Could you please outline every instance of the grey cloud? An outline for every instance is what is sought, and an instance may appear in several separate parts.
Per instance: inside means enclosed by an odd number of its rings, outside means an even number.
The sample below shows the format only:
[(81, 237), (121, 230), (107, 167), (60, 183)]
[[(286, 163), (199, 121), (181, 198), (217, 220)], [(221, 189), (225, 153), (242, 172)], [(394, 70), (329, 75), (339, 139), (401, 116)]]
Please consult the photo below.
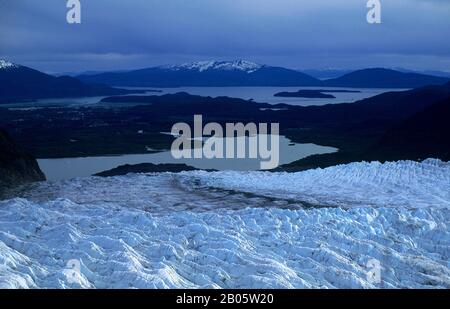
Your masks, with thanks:
[(399, 61), (413, 68), (429, 68), (450, 70), (448, 63), (450, 56), (450, 15), (448, 2), (436, 0), (405, 0), (383, 1), (383, 25), (368, 25), (365, 19), (366, 11), (365, 0), (247, 0), (243, 1), (221, 0), (136, 0), (130, 1), (108, 0), (82, 0), (82, 25), (70, 25), (65, 22), (65, 0), (0, 0), (0, 55), (51, 71), (64, 70), (119, 69), (127, 67), (143, 67), (156, 64), (215, 58), (225, 59), (242, 58), (294, 67), (323, 66), (359, 67), (376, 65), (395, 66)]

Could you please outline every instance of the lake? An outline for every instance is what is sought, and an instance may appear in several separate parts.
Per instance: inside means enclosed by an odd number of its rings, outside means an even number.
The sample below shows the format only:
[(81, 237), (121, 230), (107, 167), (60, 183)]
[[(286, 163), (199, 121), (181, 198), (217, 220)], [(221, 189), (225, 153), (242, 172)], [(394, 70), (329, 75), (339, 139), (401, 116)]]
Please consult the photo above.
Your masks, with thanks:
[[(248, 171), (260, 169), (260, 159), (174, 159), (170, 151), (147, 154), (135, 154), (116, 156), (90, 157), (50, 159), (39, 159), (38, 162), (40, 167), (45, 174), (48, 180), (60, 180), (69, 179), (77, 177), (85, 177), (126, 164), (130, 164), (151, 163), (155, 164), (166, 163), (183, 163), (201, 169), (232, 170)], [(321, 154), (332, 153), (339, 150), (335, 148), (311, 144), (299, 144), (293, 143), (286, 137), (280, 136), (279, 140), (280, 152), (279, 150), (280, 159), (279, 161), (280, 165), (285, 164), (316, 154)]]
[[(333, 104), (340, 103), (350, 103), (389, 91), (402, 91), (406, 89), (384, 89), (362, 88), (347, 88), (325, 87), (194, 87), (162, 88), (160, 89), (148, 87), (121, 87), (127, 89), (134, 89), (138, 90), (153, 89), (162, 91), (160, 92), (149, 92), (136, 95), (156, 95), (171, 94), (179, 92), (187, 92), (194, 95), (209, 96), (213, 97), (222, 96), (228, 96), (248, 100), (252, 99), (256, 102), (274, 104), (283, 103), (303, 106)], [(99, 96), (95, 97), (68, 98), (52, 99), (44, 99), (28, 102), (2, 104), (2, 107), (13, 109), (34, 109), (48, 107), (73, 107), (88, 106), (92, 107), (99, 106), (103, 107), (114, 106), (119, 106), (119, 104), (110, 104), (100, 103), (98, 102), (106, 96)], [(286, 91), (291, 92), (301, 90), (320, 90), (318, 89), (337, 90), (348, 90), (361, 91), (357, 93), (330, 93), (336, 97), (335, 99), (323, 98), (286, 98), (274, 97), (275, 93)]]
[[(402, 91), (406, 89), (384, 89), (362, 88), (348, 88), (326, 87), (181, 87), (177, 88), (163, 88), (161, 94), (169, 94), (182, 91), (191, 94), (196, 95), (216, 97), (221, 96), (228, 96), (248, 100), (252, 99), (257, 102), (264, 103), (275, 104), (284, 103), (292, 105), (308, 106), (313, 105), (320, 105), (342, 103), (350, 103), (377, 95), (389, 91)], [(284, 91), (293, 92), (300, 90), (321, 90), (319, 89), (334, 90), (344, 90), (361, 91), (357, 93), (328, 93), (337, 97), (333, 99), (325, 98), (290, 98), (274, 97), (274, 94)]]

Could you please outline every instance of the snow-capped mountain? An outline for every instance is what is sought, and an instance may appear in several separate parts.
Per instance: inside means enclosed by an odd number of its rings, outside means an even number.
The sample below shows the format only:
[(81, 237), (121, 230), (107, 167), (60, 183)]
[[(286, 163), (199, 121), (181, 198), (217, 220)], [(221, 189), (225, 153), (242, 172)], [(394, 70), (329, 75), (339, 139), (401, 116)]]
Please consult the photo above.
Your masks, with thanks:
[(125, 72), (108, 72), (97, 74), (84, 74), (77, 77), (83, 81), (91, 83), (99, 83), (114, 86), (145, 87), (205, 87), (250, 86), (299, 87), (303, 86), (340, 87), (387, 88), (411, 88), (433, 84), (437, 85), (447, 83), (449, 79), (439, 77), (417, 74), (410, 74), (384, 69), (370, 69), (353, 72), (336, 79), (320, 80), (302, 72), (286, 68), (259, 64), (245, 60), (236, 60), (234, 61), (201, 61), (176, 65), (166, 65)]
[[(91, 177), (59, 182), (42, 182), (29, 187), (20, 198), (0, 201), (0, 288), (439, 288), (450, 288), (450, 194), (447, 187), (450, 182), (450, 164), (437, 160), (427, 160), (421, 163), (408, 161), (385, 163), (356, 163), (295, 173), (245, 172), (197, 172), (138, 174), (106, 178)], [(377, 263), (381, 267), (379, 280), (374, 280), (369, 274)]]
[(244, 60), (238, 60), (234, 61), (202, 61), (189, 63), (185, 63), (180, 65), (172, 65), (162, 66), (160, 67), (176, 71), (181, 70), (193, 70), (201, 72), (208, 70), (218, 70), (233, 71), (231, 70), (242, 71), (248, 73), (252, 73), (262, 68), (264, 66), (259, 64), (252, 62)]
[(306, 74), (293, 70), (280, 67), (275, 67), (259, 64), (244, 60), (237, 60), (233, 61), (202, 61), (177, 65), (167, 65), (126, 72), (113, 72), (89, 75), (85, 74), (77, 77), (86, 82), (120, 86), (155, 87), (169, 87), (192, 86), (202, 87), (213, 86), (217, 87), (226, 86), (318, 86), (320, 81)]
[(10, 62), (3, 59), (0, 59), (0, 70), (5, 69), (11, 69), (18, 68), (19, 66), (15, 64)]

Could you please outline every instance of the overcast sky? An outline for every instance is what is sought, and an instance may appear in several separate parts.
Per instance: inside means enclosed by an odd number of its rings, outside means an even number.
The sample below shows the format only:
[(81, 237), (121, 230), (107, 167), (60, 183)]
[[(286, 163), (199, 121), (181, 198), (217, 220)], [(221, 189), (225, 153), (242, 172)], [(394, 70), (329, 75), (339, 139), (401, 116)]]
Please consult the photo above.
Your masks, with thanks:
[(332, 68), (353, 69), (368, 67), (400, 67), (419, 70), (437, 70), (450, 71), (450, 0), (382, 0), (382, 25), (369, 25), (366, 20), (366, 0), (80, 0), (82, 7), (82, 22), (79, 26), (66, 23), (66, 0), (0, 0), (0, 57), (49, 72), (67, 72), (93, 70), (115, 70), (146, 67), (163, 64), (215, 59), (221, 60), (244, 59), (271, 65), (277, 65), (300, 69)]

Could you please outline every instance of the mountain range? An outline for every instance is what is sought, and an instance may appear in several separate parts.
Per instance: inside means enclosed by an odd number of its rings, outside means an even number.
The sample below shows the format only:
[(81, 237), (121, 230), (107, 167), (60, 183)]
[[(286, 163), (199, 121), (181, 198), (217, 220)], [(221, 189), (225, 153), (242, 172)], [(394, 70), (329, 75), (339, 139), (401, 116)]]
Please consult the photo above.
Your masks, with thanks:
[(25, 66), (18, 65), (4, 60), (0, 60), (0, 103), (48, 98), (77, 97), (107, 95), (117, 95), (129, 93), (131, 91), (120, 89), (112, 88), (108, 86), (92, 84), (87, 84), (75, 78), (67, 76), (56, 77), (30, 68)]
[(428, 85), (437, 85), (449, 82), (449, 78), (416, 73), (404, 72), (388, 69), (379, 68), (358, 70), (333, 79), (321, 80), (301, 72), (295, 70), (258, 64), (243, 60), (234, 61), (203, 61), (179, 65), (161, 66), (144, 69), (122, 72), (109, 72), (97, 74), (87, 74), (76, 76), (81, 80), (87, 83), (100, 83), (113, 86), (148, 87), (206, 87), (213, 86), (217, 87), (230, 86), (314, 86), (370, 88), (413, 88)]
[(439, 85), (444, 84), (450, 80), (449, 78), (435, 76), (416, 73), (402, 72), (390, 69), (378, 68), (374, 68), (370, 69), (367, 69), (355, 71), (344, 75), (340, 77), (323, 81), (327, 87), (345, 87), (368, 88), (414, 88), (429, 85)]
[(85, 74), (75, 77), (50, 75), (25, 66), (18, 65), (4, 60), (0, 60), (0, 103), (48, 98), (121, 95), (130, 93), (143, 92), (138, 90), (129, 90), (114, 88), (118, 86), (127, 87), (218, 87), (236, 86), (321, 87), (376, 88), (414, 88), (429, 85), (441, 85), (447, 83), (450, 79), (443, 77), (378, 68), (358, 70), (333, 79), (321, 80), (295, 70), (258, 64), (244, 60), (228, 61), (205, 61), (175, 65), (158, 66), (139, 70), (110, 72), (95, 74)]
[(310, 86), (319, 86), (321, 81), (301, 72), (280, 67), (275, 67), (257, 64), (252, 62), (241, 60), (235, 61), (205, 61), (190, 63), (179, 65), (161, 66), (125, 72), (115, 72), (90, 75), (82, 75), (77, 77), (84, 82), (101, 83), (113, 86), (148, 87), (162, 87), (201, 86), (205, 87), (240, 86), (297, 86), (301, 85)]

